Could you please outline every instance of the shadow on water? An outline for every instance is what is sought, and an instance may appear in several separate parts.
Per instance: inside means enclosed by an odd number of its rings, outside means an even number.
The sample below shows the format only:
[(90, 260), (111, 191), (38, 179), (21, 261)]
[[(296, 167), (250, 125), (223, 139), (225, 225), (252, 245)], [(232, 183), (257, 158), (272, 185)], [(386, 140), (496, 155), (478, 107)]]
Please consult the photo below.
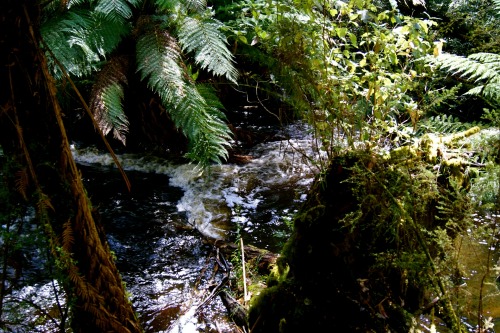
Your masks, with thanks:
[(218, 276), (214, 276), (213, 253), (211, 246), (204, 244), (199, 233), (187, 224), (186, 214), (177, 210), (177, 203), (183, 195), (183, 191), (177, 187), (169, 186), (169, 176), (161, 174), (137, 172), (127, 172), (132, 184), (132, 192), (122, 191), (123, 181), (116, 169), (82, 166), (83, 177), (93, 204), (97, 206), (112, 250), (115, 254), (118, 268), (131, 296), (131, 300), (146, 332), (236, 332), (236, 328), (225, 315), (225, 309), (217, 299), (196, 313), (194, 311), (208, 293), (206, 291), (210, 284), (217, 283)]
[[(120, 159), (132, 184), (132, 191), (128, 192), (119, 173), (108, 155), (91, 149), (74, 150), (91, 201), (99, 213), (111, 248), (115, 254), (118, 268), (130, 294), (130, 298), (146, 332), (150, 333), (163, 332), (238, 332), (236, 326), (228, 319), (222, 302), (217, 297), (203, 308), (197, 309), (207, 296), (209, 288), (219, 283), (221, 278), (215, 271), (214, 249), (203, 241), (207, 235), (234, 241), (240, 234), (246, 243), (275, 252), (279, 251), (289, 235), (292, 216), (304, 200), (315, 173), (303, 157), (311, 152), (299, 153), (294, 148), (311, 147), (311, 143), (299, 134), (289, 140), (258, 145), (248, 153), (252, 160), (244, 165), (228, 164), (214, 167), (210, 179), (202, 178), (194, 172), (192, 165), (172, 165), (165, 161), (146, 156), (120, 155)], [(50, 290), (43, 292), (43, 288), (50, 289), (49, 283), (41, 286), (27, 287), (33, 294), (50, 295)], [(46, 333), (57, 329), (45, 329)]]

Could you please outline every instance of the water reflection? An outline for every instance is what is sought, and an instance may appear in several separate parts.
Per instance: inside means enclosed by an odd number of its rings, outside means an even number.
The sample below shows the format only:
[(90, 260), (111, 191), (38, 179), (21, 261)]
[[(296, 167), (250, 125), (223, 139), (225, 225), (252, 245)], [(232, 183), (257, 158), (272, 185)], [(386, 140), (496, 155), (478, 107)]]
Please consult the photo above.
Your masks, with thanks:
[(199, 170), (192, 165), (172, 165), (167, 161), (156, 158), (133, 155), (118, 156), (131, 181), (132, 190), (129, 194), (125, 189), (121, 178), (108, 155), (92, 148), (74, 149), (75, 158), (81, 166), (85, 184), (92, 201), (98, 207), (112, 250), (116, 253), (118, 267), (131, 295), (131, 300), (147, 332), (237, 332), (237, 327), (225, 316), (226, 310), (218, 298), (199, 311), (195, 311), (206, 297), (210, 286), (218, 283), (221, 277), (214, 273), (213, 248), (203, 242), (206, 237), (233, 240), (241, 233), (246, 243), (278, 252), (291, 229), (287, 223), (298, 206), (306, 197), (306, 193), (314, 177), (314, 171), (304, 156), (312, 156), (311, 145), (310, 139), (290, 136), (291, 140), (272, 142), (259, 145), (249, 152), (249, 162), (242, 165), (228, 164), (213, 167), (208, 178), (200, 175)]

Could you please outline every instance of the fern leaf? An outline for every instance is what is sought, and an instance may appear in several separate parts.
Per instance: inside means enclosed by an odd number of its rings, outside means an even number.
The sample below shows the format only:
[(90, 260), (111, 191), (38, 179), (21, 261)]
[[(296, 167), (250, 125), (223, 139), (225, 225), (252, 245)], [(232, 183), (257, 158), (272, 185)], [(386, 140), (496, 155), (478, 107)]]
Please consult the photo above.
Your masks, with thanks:
[(181, 5), (184, 12), (192, 11), (196, 12), (200, 12), (206, 9), (207, 5), (207, 0), (180, 0), (182, 1), (176, 0), (155, 0), (155, 4), (161, 9), (166, 10), (173, 10), (176, 6)]
[(71, 9), (69, 8), (80, 5), (86, 2), (88, 0), (67, 0), (67, 4), (66, 5), (67, 9)]
[(129, 63), (125, 57), (111, 59), (101, 71), (98, 76), (91, 93), (90, 105), (97, 123), (104, 135), (106, 135), (112, 130), (113, 136), (125, 145), (126, 143), (126, 136), (129, 127), (129, 123), (122, 106), (124, 95), (123, 85), (127, 85), (127, 79), (125, 74)]
[(172, 118), (178, 127), (180, 127), (188, 139), (189, 143), (189, 150), (186, 156), (203, 167), (207, 167), (212, 163), (221, 163), (221, 158), (226, 160), (228, 155), (226, 147), (228, 147), (231, 137), (231, 133), (227, 125), (222, 121), (219, 110), (212, 100), (206, 101), (195, 86), (190, 85), (186, 87), (188, 92), (175, 108), (170, 111)]
[[(156, 29), (140, 37), (137, 43), (137, 54), (138, 70), (143, 80), (147, 80), (149, 87), (160, 96), (162, 103), (169, 113), (175, 124), (188, 139), (190, 148), (187, 157), (205, 167), (214, 162), (218, 162), (227, 157), (227, 147), (230, 136), (230, 130), (222, 120), (221, 113), (217, 110), (220, 106), (206, 87), (200, 87), (200, 90), (191, 82), (181, 58), (181, 51), (175, 39), (167, 32)], [(203, 98), (201, 91), (208, 99)]]
[(219, 30), (222, 24), (214, 19), (198, 18), (188, 17), (184, 18), (180, 26), (178, 33), (179, 42), (187, 53), (194, 52), (196, 62), (201, 68), (209, 71), (218, 76), (224, 76), (229, 80), (235, 83), (239, 74), (233, 64), (233, 57), (227, 46), (227, 42), (224, 35)]
[[(472, 55), (467, 58), (451, 54), (441, 54), (436, 59), (443, 69), (445, 69), (454, 74), (452, 75), (458, 75), (469, 80), (474, 81), (497, 79), (500, 74), (498, 71), (500, 57), (497, 57), (496, 61), (491, 62), (495, 57), (486, 57), (482, 54)], [(484, 58), (490, 60), (489, 62), (483, 62)]]
[(492, 0), (494, 8), (497, 12), (496, 15), (497, 17), (500, 16), (500, 0)]
[(488, 53), (481, 52), (483, 53), (478, 53), (470, 54), (468, 58), (484, 63), (492, 63), (497, 65), (495, 66), (500, 66), (500, 54)]
[(496, 54), (486, 53), (471, 54), (468, 58), (451, 54), (442, 54), (435, 58), (429, 60), (429, 62), (439, 65), (441, 68), (454, 75), (458, 75), (463, 78), (476, 83), (476, 87), (469, 90), (466, 94), (471, 95), (476, 95), (484, 97), (488, 101), (497, 105), (500, 103), (500, 93), (497, 91), (500, 84), (500, 56)]
[[(107, 54), (114, 50), (123, 37), (130, 31), (130, 25), (123, 21), (113, 21), (101, 13), (92, 11), (75, 9), (67, 12), (63, 15), (57, 16), (52, 20), (47, 22), (42, 26), (41, 33), (46, 43), (54, 54), (58, 61), (72, 74), (78, 76), (86, 75), (93, 71), (98, 67), (98, 63), (105, 58)], [(60, 72), (54, 67), (54, 72), (56, 77), (60, 77)]]
[(15, 181), (16, 191), (20, 193), (25, 200), (27, 200), (27, 189), (29, 182), (29, 178), (27, 170), (25, 168), (16, 172), (16, 177)]
[(107, 17), (111, 20), (120, 22), (124, 19), (129, 19), (132, 15), (132, 11), (130, 7), (128, 2), (124, 0), (100, 0), (95, 8), (95, 11), (102, 14)]
[(451, 115), (441, 114), (442, 115), (433, 116), (423, 120), (419, 122), (417, 130), (415, 132), (415, 136), (420, 136), (426, 133), (431, 133), (450, 134), (455, 133), (466, 130), (478, 124), (474, 123), (466, 123), (462, 122), (457, 118)]
[(137, 70), (140, 72), (142, 80), (148, 79), (148, 86), (154, 91), (158, 93), (163, 101), (167, 103), (173, 103), (176, 96), (185, 96), (182, 64), (180, 54), (181, 51), (175, 39), (167, 31), (152, 31), (140, 37), (137, 43), (136, 53), (137, 59)]
[(182, 0), (182, 2), (187, 10), (200, 12), (206, 9), (207, 7), (207, 1), (205, 0)]
[(44, 216), (47, 214), (47, 210), (49, 209), (53, 211), (55, 211), (55, 210), (51, 202), (49, 197), (45, 194), (44, 193), (40, 193), (36, 206), (37, 206), (37, 212), (40, 216)]
[(100, 94), (96, 96), (93, 109), (96, 114), (96, 120), (104, 135), (107, 135), (112, 129), (114, 138), (120, 140), (125, 146), (126, 142), (126, 134), (128, 130), (129, 123), (122, 107), (122, 102), (124, 95), (123, 87), (117, 83), (113, 83), (100, 90)]
[(74, 243), (74, 241), (72, 223), (71, 219), (69, 219), (63, 224), (62, 239), (62, 246), (63, 250), (67, 252), (71, 252), (71, 248)]
[[(82, 49), (70, 46), (68, 40), (70, 37), (67, 31), (67, 23), (66, 19), (69, 15), (67, 12), (66, 14), (45, 22), (41, 28), (41, 33), (44, 40), (58, 61), (71, 73), (76, 76), (84, 76), (96, 69), (95, 64), (89, 64), (86, 56)], [(49, 65), (52, 70), (54, 77), (59, 78), (62, 76), (60, 69), (56, 66), (54, 61), (51, 58), (49, 53), (47, 57)]]
[(493, 101), (500, 101), (500, 83), (489, 83), (491, 84), (484, 85), (480, 85), (473, 88), (466, 92), (467, 95), (483, 96), (487, 99)]

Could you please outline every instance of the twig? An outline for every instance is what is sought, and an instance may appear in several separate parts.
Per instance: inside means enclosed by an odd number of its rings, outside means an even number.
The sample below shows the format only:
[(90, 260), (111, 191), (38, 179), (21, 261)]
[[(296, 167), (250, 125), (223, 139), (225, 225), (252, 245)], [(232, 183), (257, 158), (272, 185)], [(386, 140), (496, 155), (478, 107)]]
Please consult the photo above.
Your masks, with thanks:
[(246, 280), (246, 271), (245, 266), (244, 251), (244, 247), (243, 240), (240, 236), (241, 253), (242, 269), (243, 282), (244, 294), (244, 305), (246, 305), (247, 300), (248, 300)]

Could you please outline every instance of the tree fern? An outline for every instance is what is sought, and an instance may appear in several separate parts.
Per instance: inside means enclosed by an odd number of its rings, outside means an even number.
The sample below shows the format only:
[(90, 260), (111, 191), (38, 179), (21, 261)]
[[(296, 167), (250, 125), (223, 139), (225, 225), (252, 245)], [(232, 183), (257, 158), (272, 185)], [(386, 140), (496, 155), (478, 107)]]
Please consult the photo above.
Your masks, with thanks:
[(204, 167), (213, 162), (220, 162), (220, 157), (227, 157), (226, 147), (230, 138), (228, 126), (222, 121), (217, 105), (210, 99), (206, 100), (200, 93), (204, 89), (198, 90), (185, 71), (185, 67), (181, 58), (181, 51), (176, 41), (168, 32), (156, 29), (140, 37), (137, 43), (137, 54), (138, 70), (143, 80), (147, 80), (149, 87), (160, 96), (163, 104), (169, 113), (176, 126), (181, 129), (188, 139), (190, 148), (187, 156)]
[[(143, 0), (70, 0), (63, 2), (48, 0), (47, 17), (55, 16), (45, 21), (43, 32), (44, 40), (59, 62), (73, 75), (83, 77), (103, 68), (96, 78), (91, 94), (91, 106), (98, 125), (105, 134), (112, 132), (115, 138), (125, 143), (129, 124), (122, 105), (125, 93), (126, 79), (121, 69), (108, 70), (115, 65), (109, 55), (125, 37), (132, 37), (135, 42), (137, 72), (150, 89), (158, 95), (176, 125), (188, 139), (190, 149), (187, 156), (205, 166), (227, 156), (227, 146), (230, 139), (230, 132), (223, 120), (222, 108), (215, 95), (201, 85), (197, 86), (187, 70), (194, 65), (216, 76), (224, 77), (235, 84), (238, 74), (234, 66), (232, 53), (228, 50), (226, 38), (221, 31), (223, 24), (214, 19), (212, 11), (208, 8), (206, 0), (155, 0), (150, 4), (156, 7), (154, 16), (145, 13), (137, 19), (133, 32), (131, 28), (135, 8), (139, 7)], [(61, 77), (56, 65), (52, 66), (56, 77)], [(64, 7), (62, 12), (57, 4)]]
[[(130, 6), (130, 1), (124, 0), (100, 0), (95, 8), (95, 12), (101, 13), (113, 21), (117, 21), (121, 22), (125, 19), (128, 19), (132, 17), (132, 10)], [(134, 3), (138, 3), (135, 0)]]
[(99, 73), (96, 81), (93, 86), (91, 94), (90, 106), (97, 123), (104, 135), (112, 131), (114, 138), (120, 140), (125, 146), (129, 123), (124, 111), (122, 104), (124, 97), (124, 87), (127, 83), (126, 71), (129, 63), (125, 57), (111, 59)]
[(237, 78), (238, 74), (233, 64), (231, 52), (228, 49), (225, 37), (220, 31), (221, 23), (213, 19), (193, 17), (186, 16), (181, 24), (178, 33), (179, 42), (187, 53), (194, 52), (196, 62), (202, 69), (206, 69), (216, 75), (221, 76), (225, 75), (227, 79), (235, 83)]
[[(75, 9), (46, 22), (42, 27), (41, 32), (46, 43), (60, 63), (72, 74), (78, 76), (86, 75), (95, 70), (99, 62), (105, 59), (106, 55), (110, 53), (130, 30), (130, 26), (123, 21), (117, 21), (115, 16), (111, 19), (101, 13), (80, 9)], [(57, 68), (53, 66), (55, 76), (59, 78), (60, 74)]]
[(440, 68), (453, 75), (456, 75), (477, 85), (465, 94), (481, 96), (494, 105), (498, 106), (500, 102), (500, 55), (489, 53), (478, 53), (472, 54), (467, 57), (444, 53), (434, 58), (429, 58), (429, 62), (436, 64)]

